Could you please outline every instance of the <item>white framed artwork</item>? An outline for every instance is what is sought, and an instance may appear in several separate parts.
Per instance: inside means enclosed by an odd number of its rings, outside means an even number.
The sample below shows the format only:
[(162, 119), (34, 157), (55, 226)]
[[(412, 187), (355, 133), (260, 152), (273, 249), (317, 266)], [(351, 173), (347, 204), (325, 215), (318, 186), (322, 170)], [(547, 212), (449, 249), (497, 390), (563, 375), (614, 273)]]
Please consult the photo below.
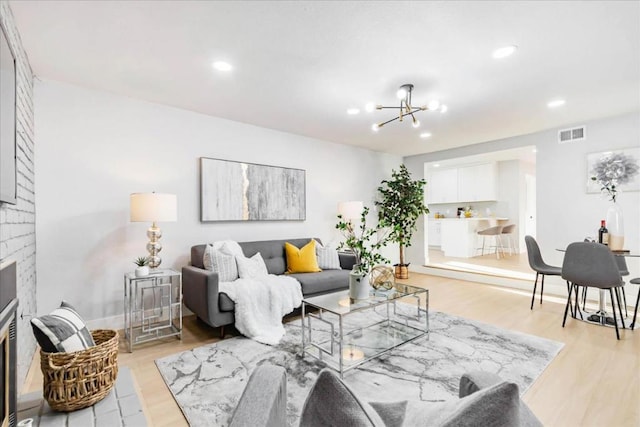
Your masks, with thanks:
[(587, 154), (587, 193), (600, 193), (603, 185), (592, 177), (597, 176), (601, 177), (605, 176), (617, 182), (616, 186), (617, 190), (622, 192), (635, 191), (640, 191), (640, 173), (638, 173), (640, 166), (640, 148), (635, 147)]

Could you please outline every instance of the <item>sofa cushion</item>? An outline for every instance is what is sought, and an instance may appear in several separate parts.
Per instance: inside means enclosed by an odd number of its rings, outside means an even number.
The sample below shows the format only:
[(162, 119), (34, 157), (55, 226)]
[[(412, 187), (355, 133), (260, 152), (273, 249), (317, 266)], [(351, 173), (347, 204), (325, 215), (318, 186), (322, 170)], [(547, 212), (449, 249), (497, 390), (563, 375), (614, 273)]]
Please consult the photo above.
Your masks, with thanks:
[(218, 306), (220, 311), (229, 312), (234, 312), (235, 308), (235, 304), (229, 297), (226, 293), (222, 292), (221, 292), (217, 295), (219, 295), (218, 300)]
[(317, 273), (305, 273), (289, 274), (300, 282), (303, 295), (307, 296), (319, 293), (324, 293), (335, 290), (348, 289), (348, 284), (349, 270), (327, 270)]
[(287, 264), (287, 273), (309, 273), (322, 271), (318, 266), (316, 254), (316, 240), (311, 240), (301, 248), (295, 246), (288, 242), (285, 242), (285, 249)]
[(264, 261), (259, 251), (250, 258), (240, 256), (236, 257), (239, 275), (240, 279), (247, 279), (258, 278), (263, 277), (269, 275)]
[[(284, 244), (288, 242), (299, 248), (300, 248), (307, 244), (311, 238), (303, 238), (299, 239), (277, 240), (245, 242), (241, 242), (240, 245), (246, 257), (252, 257), (255, 253), (260, 252), (270, 274), (280, 275), (285, 273), (286, 269), (286, 260)], [(315, 240), (320, 240), (316, 238)]]
[(238, 271), (235, 256), (225, 251), (224, 246), (220, 249), (216, 249), (211, 245), (207, 245), (203, 258), (203, 264), (206, 269), (218, 273), (219, 281), (224, 282), (230, 282), (236, 280), (238, 277)]
[(300, 420), (300, 427), (329, 426), (351, 426), (355, 427), (366, 426), (385, 426), (384, 422), (377, 413), (370, 405), (360, 400), (346, 384), (342, 382), (334, 372), (326, 368), (321, 371), (304, 404)]
[(338, 252), (336, 248), (328, 245), (324, 246), (320, 243), (316, 241), (316, 253), (317, 257), (318, 267), (323, 270), (330, 269), (341, 269), (341, 267)]

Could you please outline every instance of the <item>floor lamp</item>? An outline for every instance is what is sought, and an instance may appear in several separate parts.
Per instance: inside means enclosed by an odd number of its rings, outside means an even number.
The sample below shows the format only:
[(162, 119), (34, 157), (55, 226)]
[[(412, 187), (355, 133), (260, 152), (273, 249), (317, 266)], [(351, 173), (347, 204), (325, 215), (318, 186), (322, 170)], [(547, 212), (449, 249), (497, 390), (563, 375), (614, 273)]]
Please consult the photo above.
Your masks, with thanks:
[(162, 245), (159, 240), (163, 234), (156, 224), (158, 222), (175, 222), (177, 219), (177, 199), (175, 194), (164, 194), (163, 193), (134, 193), (130, 195), (130, 222), (152, 222), (151, 227), (147, 230), (147, 234), (149, 241), (146, 247), (149, 253), (149, 267), (156, 268), (160, 265), (162, 260), (158, 254), (162, 249)]

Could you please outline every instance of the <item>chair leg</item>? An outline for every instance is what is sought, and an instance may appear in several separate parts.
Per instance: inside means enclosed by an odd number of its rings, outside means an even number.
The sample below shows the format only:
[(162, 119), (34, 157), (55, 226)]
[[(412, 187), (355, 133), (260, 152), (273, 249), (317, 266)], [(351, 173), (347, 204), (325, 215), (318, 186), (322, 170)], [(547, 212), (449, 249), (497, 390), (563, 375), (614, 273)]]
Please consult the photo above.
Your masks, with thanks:
[(572, 294), (573, 292), (574, 285), (572, 282), (568, 293), (568, 295), (567, 302), (565, 308), (562, 326), (564, 329), (566, 321), (570, 303)]
[(624, 286), (620, 288), (621, 290), (622, 295), (623, 299), (623, 305), (625, 309), (625, 317), (628, 317), (627, 304), (626, 298), (626, 294)]
[[(619, 288), (615, 288), (617, 303), (621, 319), (622, 327), (623, 328), (625, 328), (624, 318), (622, 314), (621, 303), (620, 293), (620, 289)], [(613, 305), (613, 300), (612, 302), (612, 307)]]
[[(535, 298), (535, 294), (537, 286), (538, 279), (539, 273), (536, 273), (536, 276), (534, 284), (533, 292), (532, 297), (530, 310), (531, 309), (532, 311), (533, 307)], [(639, 294), (640, 296), (640, 293)]]
[(611, 300), (612, 302), (612, 307), (614, 322), (616, 334), (618, 340), (620, 339), (619, 330), (618, 328), (616, 314), (614, 300), (614, 293), (612, 288), (609, 288)]
[[(567, 291), (570, 296), (571, 294), (571, 290), (572, 288), (570, 283), (567, 279), (566, 283), (567, 287)], [(570, 301), (569, 299), (569, 302), (571, 311), (575, 317), (575, 310)]]
[(638, 307), (640, 304), (640, 291), (639, 289), (635, 306), (633, 320), (630, 326), (632, 331), (633, 330), (634, 330), (637, 315), (638, 311)]
[(224, 339), (225, 334), (224, 333), (224, 325), (220, 327), (220, 338), (223, 339)]
[(586, 310), (586, 306), (587, 290), (587, 286), (583, 287), (582, 298), (583, 311)]
[[(583, 320), (583, 317), (582, 312), (579, 307), (579, 289), (579, 285), (576, 285), (574, 290), (575, 296), (575, 304), (573, 308), (573, 314), (574, 318), (577, 318), (577, 315), (579, 312), (581, 320)], [(584, 290), (587, 287), (583, 287)]]
[(543, 295), (544, 289), (544, 284), (545, 276), (546, 275), (542, 274), (541, 286), (540, 299), (540, 304), (542, 304)]

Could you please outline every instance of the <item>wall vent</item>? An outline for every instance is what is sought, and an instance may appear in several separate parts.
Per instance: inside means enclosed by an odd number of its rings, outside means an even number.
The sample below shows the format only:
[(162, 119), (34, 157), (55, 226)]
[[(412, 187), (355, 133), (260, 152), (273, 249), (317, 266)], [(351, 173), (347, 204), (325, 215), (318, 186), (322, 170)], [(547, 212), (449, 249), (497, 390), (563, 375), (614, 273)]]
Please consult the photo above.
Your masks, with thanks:
[(586, 126), (580, 126), (580, 127), (558, 130), (558, 143), (563, 144), (568, 142), (572, 142), (581, 141), (586, 139)]

